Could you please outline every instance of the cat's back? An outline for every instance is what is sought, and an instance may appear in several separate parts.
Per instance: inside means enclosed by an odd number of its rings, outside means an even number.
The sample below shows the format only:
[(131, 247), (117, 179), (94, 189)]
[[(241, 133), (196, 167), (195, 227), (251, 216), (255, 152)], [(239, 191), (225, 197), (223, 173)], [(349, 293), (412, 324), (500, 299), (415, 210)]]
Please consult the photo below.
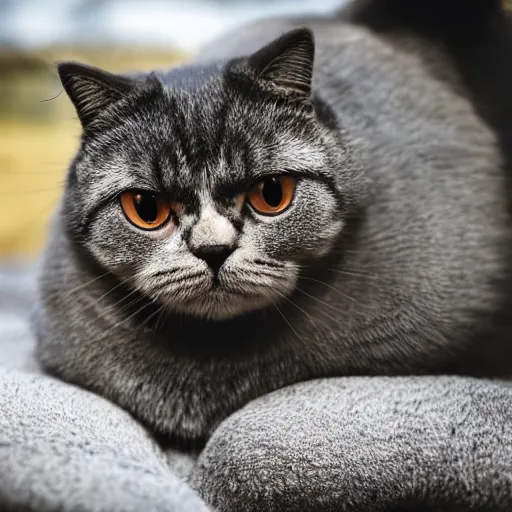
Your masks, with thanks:
[[(379, 34), (365, 27), (337, 19), (272, 19), (259, 21), (227, 34), (202, 49), (194, 61), (208, 68), (211, 63), (249, 54), (274, 38), (289, 30), (301, 26), (307, 26), (313, 30), (315, 38), (315, 59), (314, 88), (335, 110), (341, 124), (350, 123), (352, 117), (365, 117), (372, 122), (363, 125), (365, 135), (373, 129), (379, 130), (391, 122), (395, 132), (403, 127), (405, 135), (418, 133), (417, 126), (412, 125), (415, 119), (420, 119), (423, 127), (428, 121), (462, 125), (477, 121), (479, 129), (486, 130), (485, 124), (475, 115), (452, 62), (441, 46), (406, 32)], [(351, 128), (357, 129), (358, 119)]]

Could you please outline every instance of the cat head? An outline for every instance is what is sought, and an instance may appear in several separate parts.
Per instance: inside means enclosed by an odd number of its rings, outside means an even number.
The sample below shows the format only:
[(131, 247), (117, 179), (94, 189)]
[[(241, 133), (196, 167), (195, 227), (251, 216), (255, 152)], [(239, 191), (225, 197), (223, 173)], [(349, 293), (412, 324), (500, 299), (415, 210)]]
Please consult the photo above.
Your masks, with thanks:
[(219, 320), (274, 305), (293, 293), (302, 269), (317, 265), (334, 249), (350, 215), (357, 209), (362, 195), (361, 174), (354, 166), (350, 152), (333, 115), (312, 91), (314, 40), (309, 29), (294, 29), (250, 56), (205, 66), (186, 65), (166, 73), (130, 78), (74, 63), (59, 64), (60, 79), (75, 107), (83, 128), (81, 147), (71, 167), (62, 209), (68, 231), (104, 268), (153, 301), (176, 312)]

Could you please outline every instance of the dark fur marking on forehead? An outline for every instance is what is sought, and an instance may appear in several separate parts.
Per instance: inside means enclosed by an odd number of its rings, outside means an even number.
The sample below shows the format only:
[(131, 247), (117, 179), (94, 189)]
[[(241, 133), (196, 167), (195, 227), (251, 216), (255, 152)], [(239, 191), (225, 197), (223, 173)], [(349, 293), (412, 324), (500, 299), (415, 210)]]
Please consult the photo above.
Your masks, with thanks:
[[(182, 154), (188, 166), (190, 164), (190, 160), (193, 156), (193, 146), (191, 143), (191, 138), (187, 128), (187, 120), (182, 105), (180, 105), (177, 97), (172, 97), (167, 100), (169, 103), (169, 115), (172, 125), (173, 134), (176, 136)], [(177, 151), (178, 147), (173, 149)]]
[(213, 137), (213, 143), (214, 147), (221, 147), (225, 140), (227, 128), (228, 113), (230, 108), (227, 97), (224, 97), (222, 102), (220, 103), (217, 114), (218, 123), (216, 131)]

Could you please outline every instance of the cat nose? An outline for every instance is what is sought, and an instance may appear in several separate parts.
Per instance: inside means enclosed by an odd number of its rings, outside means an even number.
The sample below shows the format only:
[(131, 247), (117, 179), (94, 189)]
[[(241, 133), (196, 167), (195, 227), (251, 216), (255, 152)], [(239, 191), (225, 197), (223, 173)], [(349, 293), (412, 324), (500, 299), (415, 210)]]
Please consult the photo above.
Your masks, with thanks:
[(216, 274), (220, 268), (225, 261), (230, 255), (234, 249), (231, 245), (203, 245), (194, 250), (193, 254), (197, 257), (204, 260), (210, 267)]

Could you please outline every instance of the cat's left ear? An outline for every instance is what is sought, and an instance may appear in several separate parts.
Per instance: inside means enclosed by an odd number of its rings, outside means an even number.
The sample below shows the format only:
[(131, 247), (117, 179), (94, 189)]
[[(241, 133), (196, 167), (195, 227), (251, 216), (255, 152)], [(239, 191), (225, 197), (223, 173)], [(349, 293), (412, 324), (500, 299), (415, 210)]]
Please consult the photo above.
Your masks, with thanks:
[(137, 82), (129, 78), (107, 72), (97, 68), (74, 62), (63, 62), (58, 65), (58, 72), (62, 84), (74, 106), (84, 130), (91, 129), (100, 115), (136, 88)]
[(299, 28), (290, 31), (268, 44), (248, 58), (249, 64), (256, 74), (256, 80), (269, 83), (286, 93), (289, 93), (307, 98), (311, 97), (311, 84), (312, 80), (315, 48), (313, 32), (307, 28)]

